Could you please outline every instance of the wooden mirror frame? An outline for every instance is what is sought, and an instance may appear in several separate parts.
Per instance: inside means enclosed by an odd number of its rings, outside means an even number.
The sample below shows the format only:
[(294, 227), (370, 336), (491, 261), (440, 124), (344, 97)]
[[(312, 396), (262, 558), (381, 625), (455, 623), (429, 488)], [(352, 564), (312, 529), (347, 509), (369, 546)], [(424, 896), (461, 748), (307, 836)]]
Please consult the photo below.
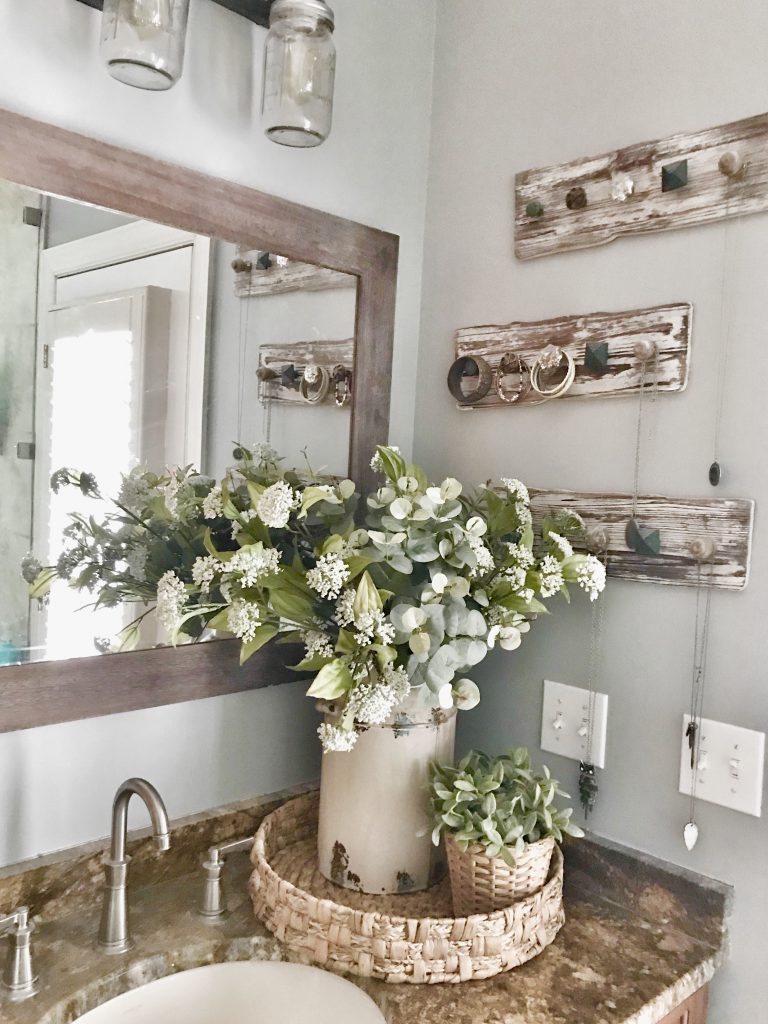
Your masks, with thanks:
[[(230, 182), (217, 179), (0, 109), (0, 178), (36, 189), (226, 241), (277, 252), (297, 261), (317, 264), (358, 277), (355, 335), (356, 347), (350, 434), (349, 475), (365, 490), (373, 483), (369, 461), (374, 447), (388, 439), (394, 321), (399, 237), (391, 234)], [(269, 645), (239, 668), (239, 640), (224, 640), (196, 645), (0, 667), (0, 733), (233, 693), (298, 679), (285, 665), (296, 660), (296, 648)]]

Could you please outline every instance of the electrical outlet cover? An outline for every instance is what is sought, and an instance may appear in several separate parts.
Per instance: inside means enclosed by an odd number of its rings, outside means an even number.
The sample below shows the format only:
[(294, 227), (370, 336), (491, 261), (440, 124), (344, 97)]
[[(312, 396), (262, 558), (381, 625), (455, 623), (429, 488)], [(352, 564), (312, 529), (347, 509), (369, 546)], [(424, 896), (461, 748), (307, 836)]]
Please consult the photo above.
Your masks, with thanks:
[[(541, 746), (543, 750), (581, 761), (586, 757), (587, 751), (586, 727), (588, 722), (589, 690), (545, 679), (542, 720)], [(595, 697), (591, 760), (595, 767), (605, 768), (605, 756), (608, 706), (608, 695), (596, 692)]]
[[(696, 798), (721, 805), (750, 815), (761, 816), (765, 733), (702, 718), (696, 777)], [(691, 753), (686, 732), (691, 719), (689, 715), (683, 715), (679, 791), (687, 795), (691, 793), (693, 774), (691, 767)]]

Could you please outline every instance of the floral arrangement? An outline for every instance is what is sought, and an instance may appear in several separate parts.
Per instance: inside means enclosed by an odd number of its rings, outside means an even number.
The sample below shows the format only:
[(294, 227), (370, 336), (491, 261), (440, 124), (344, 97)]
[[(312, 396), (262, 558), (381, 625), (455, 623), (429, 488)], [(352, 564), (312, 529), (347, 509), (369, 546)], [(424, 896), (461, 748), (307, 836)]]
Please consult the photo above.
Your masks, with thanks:
[[(535, 616), (548, 611), (544, 603), (576, 584), (594, 601), (605, 586), (605, 566), (593, 555), (574, 552), (570, 538), (584, 526), (573, 513), (545, 523), (535, 546), (528, 491), (519, 480), (505, 479), (499, 488), (487, 485), (468, 495), (453, 477), (432, 485), (420, 467), (406, 463), (396, 446), (379, 447), (371, 463), (383, 479), (358, 515), (360, 499), (352, 480), (321, 481), (310, 472), (284, 471), (274, 450), (264, 446), (236, 449), (237, 461), (220, 484), (187, 468), (158, 476), (139, 469), (125, 477), (115, 512), (101, 522), (74, 514), (67, 534), (72, 543), (52, 568), (29, 563), (23, 568), (34, 596), (41, 597), (57, 575), (97, 594), (95, 605), (130, 600), (151, 604), (172, 642), (216, 629), (240, 638), (242, 662), (270, 640), (303, 643), (306, 655), (296, 668), (317, 673), (307, 695), (331, 701), (342, 710), (336, 721), (319, 726), (324, 751), (351, 750), (361, 729), (383, 723), (409, 695), (446, 709), (475, 707), (480, 690), (467, 674), (496, 646), (516, 650)], [(65, 469), (54, 475), (54, 485), (73, 485), (98, 496), (95, 480)], [(139, 621), (153, 610), (150, 606), (117, 638), (121, 651), (137, 643)]]
[(512, 867), (528, 845), (551, 836), (560, 843), (565, 835), (580, 837), (585, 833), (571, 821), (572, 808), (558, 808), (554, 802), (556, 797), (567, 797), (545, 766), (538, 770), (532, 769), (527, 748), (516, 748), (497, 758), (475, 750), (468, 754), (455, 766), (433, 764), (431, 779), (431, 803), (433, 818), (433, 842), (438, 845), (442, 834), (448, 831), (462, 851), (480, 845), (489, 857), (500, 857)]

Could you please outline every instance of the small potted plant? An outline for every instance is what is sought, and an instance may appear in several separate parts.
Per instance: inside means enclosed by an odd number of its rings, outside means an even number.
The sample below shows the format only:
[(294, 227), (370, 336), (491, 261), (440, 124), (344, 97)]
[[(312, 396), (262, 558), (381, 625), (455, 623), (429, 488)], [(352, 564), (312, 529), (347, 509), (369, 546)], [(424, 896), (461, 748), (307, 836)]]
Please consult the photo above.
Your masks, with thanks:
[(478, 751), (469, 752), (456, 766), (433, 764), (431, 780), (431, 799), (433, 815), (433, 842), (437, 845), (444, 835), (449, 865), (454, 911), (458, 917), (506, 908), (517, 900), (540, 889), (546, 882), (555, 845), (565, 834), (579, 838), (584, 832), (571, 822), (572, 808), (558, 808), (554, 802), (556, 797), (567, 797), (545, 767), (532, 769), (527, 748), (516, 748), (497, 758)]

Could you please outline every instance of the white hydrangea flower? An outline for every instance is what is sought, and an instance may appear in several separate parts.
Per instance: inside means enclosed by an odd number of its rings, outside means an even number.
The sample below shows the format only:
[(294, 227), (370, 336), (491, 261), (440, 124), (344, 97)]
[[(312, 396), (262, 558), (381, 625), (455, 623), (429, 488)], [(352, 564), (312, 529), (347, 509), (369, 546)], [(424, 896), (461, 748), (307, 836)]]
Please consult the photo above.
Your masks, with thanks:
[[(383, 472), (384, 467), (383, 466), (378, 449), (374, 454), (370, 462), (370, 465), (373, 470), (377, 472)], [(388, 447), (397, 454), (401, 454), (401, 449), (395, 445), (389, 445)]]
[(518, 501), (515, 505), (515, 512), (521, 527), (524, 528), (532, 524), (532, 514), (529, 505), (522, 501)]
[(513, 558), (517, 565), (525, 569), (530, 568), (534, 563), (534, 557), (530, 549), (521, 544), (507, 543), (508, 554)]
[(143, 475), (145, 471), (142, 466), (137, 466), (127, 474), (122, 475), (122, 480), (118, 498), (118, 503), (133, 512), (138, 513), (143, 509), (150, 495), (150, 487)]
[(215, 485), (204, 498), (202, 505), (203, 517), (207, 520), (213, 520), (223, 515), (223, 504), (222, 489), (220, 485)]
[(519, 480), (515, 478), (502, 478), (502, 483), (510, 496), (516, 501), (527, 504), (530, 500), (529, 492), (526, 486)]
[(287, 482), (281, 480), (266, 488), (259, 497), (256, 504), (256, 512), (263, 523), (270, 528), (284, 528), (288, 523), (292, 509), (296, 506), (297, 502), (293, 490)]
[(348, 752), (353, 749), (357, 740), (357, 733), (351, 730), (344, 730), (337, 725), (329, 723), (322, 723), (318, 729), (318, 735), (321, 741), (324, 753), (337, 752)]
[(588, 555), (583, 565), (578, 568), (576, 573), (578, 585), (587, 592), (591, 601), (595, 601), (604, 589), (606, 582), (606, 571), (604, 563), (594, 555)]
[(216, 574), (221, 571), (224, 567), (223, 563), (212, 555), (197, 557), (192, 567), (192, 575), (194, 583), (198, 586), (202, 593), (208, 593)]
[(554, 546), (558, 548), (564, 558), (570, 557), (573, 553), (573, 548), (570, 542), (566, 538), (555, 532), (549, 532), (549, 539)]
[(540, 569), (541, 575), (540, 593), (543, 597), (548, 598), (553, 596), (559, 592), (564, 584), (564, 580), (560, 563), (556, 557), (552, 555), (546, 555), (541, 561)]
[(334, 599), (338, 597), (345, 582), (349, 579), (350, 571), (348, 567), (337, 554), (331, 553), (319, 557), (315, 567), (309, 570), (306, 575), (306, 583), (322, 597), (329, 599)]
[(180, 488), (180, 482), (175, 472), (169, 471), (172, 474), (168, 480), (158, 488), (163, 496), (166, 507), (170, 515), (174, 517), (178, 514), (178, 496)]
[(326, 634), (320, 631), (307, 630), (302, 632), (301, 637), (305, 647), (305, 656), (307, 659), (317, 656), (328, 658), (333, 658), (335, 653), (333, 644)]
[(388, 666), (380, 678), (362, 682), (352, 692), (349, 699), (349, 705), (354, 708), (355, 719), (361, 724), (372, 725), (381, 725), (392, 712), (410, 694), (410, 682), (404, 668)]
[(143, 545), (138, 545), (129, 550), (126, 556), (126, 561), (129, 573), (132, 577), (140, 582), (146, 581), (146, 565), (148, 554), (147, 548)]
[(477, 560), (476, 566), (470, 572), (470, 576), (475, 577), (483, 575), (495, 568), (495, 562), (491, 552), (482, 540), (478, 537), (470, 535), (467, 539), (470, 546)]
[(258, 607), (243, 599), (236, 599), (227, 610), (227, 629), (246, 644), (253, 640), (257, 629), (260, 624), (260, 613)]
[(240, 574), (242, 585), (246, 587), (254, 586), (261, 579), (279, 571), (280, 553), (276, 548), (263, 548), (255, 550), (244, 548), (234, 554), (227, 564), (227, 574)]
[(520, 591), (525, 587), (527, 575), (527, 570), (521, 566), (505, 567), (499, 574), (501, 578), (510, 583), (512, 589), (516, 592)]
[(253, 444), (252, 449), (253, 458), (257, 463), (264, 464), (275, 464), (279, 462), (279, 455), (276, 449), (266, 442), (258, 442)]
[(373, 643), (375, 639), (386, 645), (391, 644), (395, 635), (395, 628), (386, 618), (382, 611), (364, 612), (353, 619), (354, 623), (358, 631), (355, 635), (356, 643), (360, 646), (367, 646)]
[(186, 586), (172, 570), (168, 570), (159, 580), (157, 586), (157, 597), (156, 612), (158, 620), (169, 636), (173, 636), (179, 629), (187, 599)]
[(334, 617), (335, 622), (342, 627), (350, 626), (354, 624), (354, 612), (353, 608), (355, 597), (355, 591), (349, 587), (343, 591), (336, 604), (336, 611)]

